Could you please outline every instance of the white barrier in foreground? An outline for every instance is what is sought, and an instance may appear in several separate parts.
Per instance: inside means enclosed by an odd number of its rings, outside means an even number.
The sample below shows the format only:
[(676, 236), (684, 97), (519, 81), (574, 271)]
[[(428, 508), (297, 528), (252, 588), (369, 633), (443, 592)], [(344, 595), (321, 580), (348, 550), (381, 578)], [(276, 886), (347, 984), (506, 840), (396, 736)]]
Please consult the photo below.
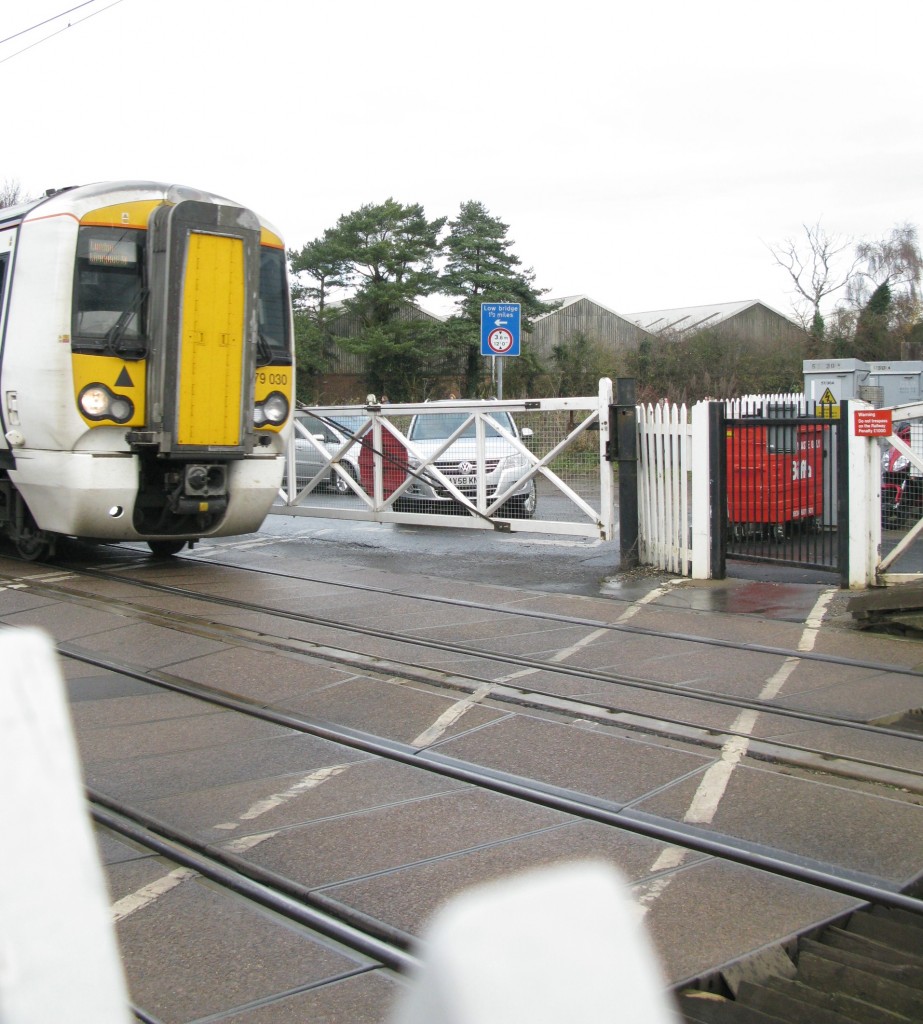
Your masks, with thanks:
[(0, 632), (0, 776), (4, 801), (4, 832), (0, 853), (0, 1020), (5, 1024), (46, 1024), (60, 1020), (73, 1024), (129, 1024), (128, 997), (113, 930), (107, 893), (82, 789), (82, 778), (55, 653), (48, 637), (36, 630)]
[(681, 1019), (670, 1002), (658, 963), (627, 886), (608, 865), (591, 861), (543, 869), (473, 889), (458, 896), (437, 914), (424, 937), (427, 946), (421, 970), (395, 1011), (393, 1024), (559, 1024), (609, 1024), (639, 1022), (646, 1024), (674, 1024)]

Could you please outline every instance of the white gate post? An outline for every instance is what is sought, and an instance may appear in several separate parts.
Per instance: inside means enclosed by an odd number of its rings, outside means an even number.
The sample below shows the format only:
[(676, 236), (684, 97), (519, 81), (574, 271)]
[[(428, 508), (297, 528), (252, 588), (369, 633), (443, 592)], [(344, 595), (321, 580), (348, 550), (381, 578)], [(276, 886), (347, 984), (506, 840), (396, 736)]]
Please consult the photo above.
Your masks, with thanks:
[(849, 503), (848, 526), (848, 573), (847, 582), (850, 589), (862, 589), (875, 585), (881, 545), (880, 498), (881, 471), (880, 449), (876, 438), (856, 435), (854, 410), (873, 408), (869, 403), (853, 400), (842, 404), (846, 422), (840, 425), (843, 441), (848, 447), (848, 499)]
[(603, 539), (610, 540), (615, 537), (615, 498), (613, 482), (614, 466), (607, 459), (609, 454), (610, 432), (609, 409), (613, 402), (613, 384), (611, 379), (607, 377), (599, 379), (598, 392), (599, 458), (600, 466), (600, 516), (602, 520), (601, 533)]
[(690, 471), (691, 477), (691, 579), (707, 579), (712, 577), (711, 548), (710, 466), (711, 454), (709, 444), (710, 438), (708, 410), (709, 402), (703, 401), (692, 406), (691, 417)]

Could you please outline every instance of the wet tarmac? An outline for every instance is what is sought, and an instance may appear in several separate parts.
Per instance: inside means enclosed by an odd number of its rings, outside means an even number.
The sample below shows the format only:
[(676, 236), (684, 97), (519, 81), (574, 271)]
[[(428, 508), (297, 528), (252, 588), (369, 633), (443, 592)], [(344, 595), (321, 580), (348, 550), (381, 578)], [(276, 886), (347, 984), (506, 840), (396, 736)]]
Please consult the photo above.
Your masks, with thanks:
[(680, 580), (675, 577), (661, 577), (642, 579), (623, 579), (615, 577), (603, 585), (601, 595), (631, 603), (644, 598), (654, 590), (663, 589), (657, 596), (657, 605), (706, 612), (757, 616), (792, 622), (804, 622), (822, 593), (838, 585), (834, 582), (796, 582), (776, 580), (759, 580), (730, 577), (722, 580)]

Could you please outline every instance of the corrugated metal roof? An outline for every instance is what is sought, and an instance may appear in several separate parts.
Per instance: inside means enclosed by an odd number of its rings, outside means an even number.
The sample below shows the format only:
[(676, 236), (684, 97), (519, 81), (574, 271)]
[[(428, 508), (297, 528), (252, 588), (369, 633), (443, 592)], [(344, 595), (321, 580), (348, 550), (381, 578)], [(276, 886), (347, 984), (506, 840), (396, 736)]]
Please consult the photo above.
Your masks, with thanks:
[(780, 316), (787, 317), (758, 300), (743, 300), (745, 301), (723, 303), (621, 314), (627, 319), (651, 333), (658, 334), (667, 331), (679, 333), (714, 326), (755, 305), (761, 305)]
[(552, 298), (545, 301), (557, 304), (558, 308), (537, 318), (536, 322), (548, 316), (552, 316), (561, 310), (580, 301), (585, 300), (597, 306), (606, 312), (622, 319), (631, 322), (631, 318), (625, 314), (616, 311), (602, 303), (585, 294), (580, 294), (571, 296)]

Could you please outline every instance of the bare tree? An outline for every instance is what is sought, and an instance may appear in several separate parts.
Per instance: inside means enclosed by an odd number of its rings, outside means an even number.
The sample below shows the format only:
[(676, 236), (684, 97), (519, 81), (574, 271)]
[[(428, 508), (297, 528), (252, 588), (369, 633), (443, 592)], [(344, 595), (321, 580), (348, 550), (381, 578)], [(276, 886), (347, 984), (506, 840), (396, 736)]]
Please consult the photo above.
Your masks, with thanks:
[(790, 275), (796, 295), (795, 312), (803, 327), (819, 339), (823, 333), (823, 318), (820, 308), (823, 301), (849, 284), (861, 259), (860, 255), (847, 256), (853, 244), (851, 239), (828, 235), (818, 221), (815, 225), (803, 225), (805, 236), (803, 240), (786, 239), (781, 245), (769, 247), (777, 264)]
[(890, 294), (889, 317), (890, 325), (904, 331), (919, 319), (920, 305), (920, 284), (923, 273), (923, 256), (920, 251), (916, 227), (908, 222), (893, 228), (889, 235), (880, 240), (859, 243), (856, 247), (858, 268), (849, 283), (846, 296), (855, 309), (865, 309), (875, 292), (887, 285)]
[(20, 183), (14, 179), (5, 179), (0, 186), (0, 208), (4, 208), (28, 201), (28, 197), (23, 193)]

